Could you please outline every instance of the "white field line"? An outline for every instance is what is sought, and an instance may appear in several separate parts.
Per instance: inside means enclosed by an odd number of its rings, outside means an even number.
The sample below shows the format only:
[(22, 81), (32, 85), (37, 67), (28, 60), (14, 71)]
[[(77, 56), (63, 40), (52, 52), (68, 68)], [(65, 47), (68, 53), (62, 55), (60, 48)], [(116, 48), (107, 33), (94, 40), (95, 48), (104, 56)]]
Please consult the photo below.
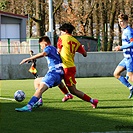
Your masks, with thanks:
[(14, 101), (16, 100), (12, 98), (8, 98), (0, 97), (0, 100), (5, 100)]
[(106, 132), (81, 132), (84, 133), (133, 133), (133, 131), (108, 131)]

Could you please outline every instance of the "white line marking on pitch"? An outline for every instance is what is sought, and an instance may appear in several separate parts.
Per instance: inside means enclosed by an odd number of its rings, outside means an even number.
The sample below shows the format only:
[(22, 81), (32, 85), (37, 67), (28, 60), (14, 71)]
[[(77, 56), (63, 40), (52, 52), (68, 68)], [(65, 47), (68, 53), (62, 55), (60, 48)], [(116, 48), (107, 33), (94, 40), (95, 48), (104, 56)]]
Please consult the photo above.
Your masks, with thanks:
[(8, 98), (0, 97), (1, 100), (5, 100), (14, 101), (16, 100), (12, 98)]

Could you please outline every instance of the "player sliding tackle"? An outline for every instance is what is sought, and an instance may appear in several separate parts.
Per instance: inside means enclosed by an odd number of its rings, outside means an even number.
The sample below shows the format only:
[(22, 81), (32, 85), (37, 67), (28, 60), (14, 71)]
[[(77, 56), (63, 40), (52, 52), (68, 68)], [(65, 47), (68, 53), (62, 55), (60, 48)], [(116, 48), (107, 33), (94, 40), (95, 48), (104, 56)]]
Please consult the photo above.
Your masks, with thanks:
[[(124, 85), (128, 88), (129, 88), (130, 92), (129, 98), (131, 98), (133, 94), (133, 87), (128, 81), (128, 77), (129, 79), (129, 80), (133, 82), (133, 29), (129, 26), (128, 25), (128, 16), (125, 14), (120, 14), (118, 17), (118, 21), (120, 26), (123, 30), (122, 37), (122, 46), (117, 46), (113, 49), (116, 51), (120, 51), (123, 50), (124, 59), (119, 63), (114, 72), (114, 76)], [(125, 77), (121, 76), (121, 73), (126, 70), (127, 71), (127, 75), (129, 75)]]
[[(53, 45), (52, 47), (49, 38), (46, 36), (39, 38), (39, 43), (43, 52), (30, 57), (30, 58), (23, 59), (20, 63), (21, 64), (29, 62), (31, 60), (37, 59), (45, 56), (48, 63), (48, 67), (49, 69), (45, 76), (43, 77), (39, 77), (34, 80), (34, 85), (36, 90), (33, 96), (30, 100), (27, 105), (21, 108), (17, 108), (14, 110), (21, 112), (31, 112), (32, 108), (41, 106), (42, 104), (42, 99), (41, 97), (44, 92), (50, 88), (51, 88), (60, 84), (64, 73), (63, 70), (62, 65), (62, 61), (58, 53), (56, 48)], [(67, 95), (69, 95), (69, 98), (68, 96), (67, 100), (70, 98), (72, 99), (73, 97), (71, 94), (70, 95), (64, 85), (62, 88), (59, 88)]]

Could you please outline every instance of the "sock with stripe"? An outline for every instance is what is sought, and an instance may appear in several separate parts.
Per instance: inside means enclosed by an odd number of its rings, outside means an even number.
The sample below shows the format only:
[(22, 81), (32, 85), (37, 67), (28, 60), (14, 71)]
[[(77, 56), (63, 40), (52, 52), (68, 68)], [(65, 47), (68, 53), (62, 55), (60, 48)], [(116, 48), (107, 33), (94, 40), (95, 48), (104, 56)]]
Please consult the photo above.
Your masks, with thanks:
[(30, 104), (31, 108), (39, 99), (38, 97), (34, 96), (33, 96), (28, 103), (29, 106)]
[(120, 77), (118, 80), (124, 85), (129, 88), (130, 87), (132, 86), (127, 80), (125, 77), (121, 76)]

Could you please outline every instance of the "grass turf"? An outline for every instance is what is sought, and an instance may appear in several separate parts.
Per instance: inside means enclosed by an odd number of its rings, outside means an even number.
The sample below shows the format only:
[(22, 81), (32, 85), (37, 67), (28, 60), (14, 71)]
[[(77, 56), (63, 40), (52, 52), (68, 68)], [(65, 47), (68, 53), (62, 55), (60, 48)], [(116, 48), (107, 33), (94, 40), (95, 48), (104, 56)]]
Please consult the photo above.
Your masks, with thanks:
[(68, 101), (63, 103), (61, 100), (64, 96), (60, 90), (56, 87), (50, 89), (43, 94), (43, 100), (44, 104), (42, 107), (35, 109), (31, 112), (15, 112), (15, 107), (21, 107), (27, 104), (34, 92), (33, 79), (23, 80), (1, 80), (1, 97), (8, 98), (13, 98), (14, 92), (19, 89), (23, 90), (26, 94), (26, 99), (22, 102), (11, 101), (5, 100), (0, 100), (0, 121), (1, 119), (0, 128), (0, 132), (3, 133), (18, 133), (16, 132), (23, 133), (86, 133), (95, 132), (118, 131), (133, 131), (133, 99), (128, 99), (129, 90), (121, 84), (116, 79), (111, 77), (106, 78), (77, 78), (77, 88), (87, 94), (93, 98), (99, 99), (98, 108), (92, 110), (91, 104), (87, 102), (83, 101), (75, 96), (74, 95), (74, 99)]

